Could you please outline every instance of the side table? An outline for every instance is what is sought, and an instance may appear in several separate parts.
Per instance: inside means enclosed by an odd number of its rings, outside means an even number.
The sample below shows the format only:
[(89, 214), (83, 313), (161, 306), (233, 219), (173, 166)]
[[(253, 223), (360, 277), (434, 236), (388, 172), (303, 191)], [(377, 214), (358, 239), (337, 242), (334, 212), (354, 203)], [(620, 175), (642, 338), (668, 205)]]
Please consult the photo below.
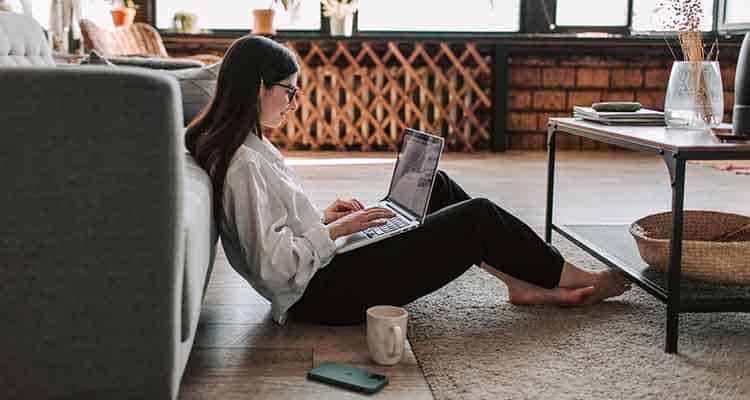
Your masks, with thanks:
[[(571, 118), (550, 118), (548, 125), (548, 171), (545, 239), (549, 244), (553, 230), (608, 266), (620, 270), (633, 282), (666, 305), (666, 335), (665, 352), (677, 353), (679, 314), (699, 312), (750, 312), (750, 286), (734, 285), (721, 285), (681, 278), (681, 264), (686, 160), (750, 160), (750, 143), (724, 143), (717, 139), (709, 132), (641, 126), (609, 126)], [(673, 223), (671, 231), (668, 273), (662, 273), (649, 266), (641, 259), (636, 246), (625, 225), (558, 225), (553, 223), (555, 160), (555, 139), (558, 132), (565, 133), (633, 150), (655, 154), (664, 158), (671, 182)]]

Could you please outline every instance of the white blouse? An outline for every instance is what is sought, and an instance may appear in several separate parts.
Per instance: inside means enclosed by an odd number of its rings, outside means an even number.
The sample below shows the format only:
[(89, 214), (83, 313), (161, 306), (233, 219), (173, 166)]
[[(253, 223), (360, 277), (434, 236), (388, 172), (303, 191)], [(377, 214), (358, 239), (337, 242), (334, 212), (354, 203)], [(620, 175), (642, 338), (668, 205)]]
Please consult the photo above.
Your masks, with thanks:
[(303, 190), (296, 175), (287, 167), (281, 154), (266, 138), (260, 138), (252, 132), (232, 158), (226, 176), (223, 192), (223, 217), (219, 229), (222, 243), (231, 266), (240, 274), (265, 298), (271, 302), (273, 319), (281, 325), (286, 321), (287, 311), (302, 295), (308, 283), (318, 269), (325, 267), (332, 259), (335, 253), (335, 246), (322, 220), (322, 214), (312, 203)]

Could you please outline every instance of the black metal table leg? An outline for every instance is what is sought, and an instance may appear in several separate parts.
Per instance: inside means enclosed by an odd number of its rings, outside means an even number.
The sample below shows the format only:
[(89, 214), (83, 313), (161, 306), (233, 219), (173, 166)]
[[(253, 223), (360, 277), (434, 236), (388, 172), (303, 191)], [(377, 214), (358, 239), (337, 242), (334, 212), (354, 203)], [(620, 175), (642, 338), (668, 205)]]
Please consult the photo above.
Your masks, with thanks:
[(665, 155), (665, 160), (670, 173), (672, 192), (672, 229), (670, 243), (670, 256), (668, 266), (668, 288), (666, 334), (665, 352), (670, 353), (676, 353), (678, 346), (679, 314), (680, 308), (680, 283), (683, 224), (685, 173), (685, 160), (677, 158), (673, 155)]
[(547, 191), (547, 199), (544, 236), (546, 243), (551, 243), (552, 222), (553, 204), (554, 174), (555, 164), (556, 140), (556, 126), (552, 123), (548, 129), (548, 168)]

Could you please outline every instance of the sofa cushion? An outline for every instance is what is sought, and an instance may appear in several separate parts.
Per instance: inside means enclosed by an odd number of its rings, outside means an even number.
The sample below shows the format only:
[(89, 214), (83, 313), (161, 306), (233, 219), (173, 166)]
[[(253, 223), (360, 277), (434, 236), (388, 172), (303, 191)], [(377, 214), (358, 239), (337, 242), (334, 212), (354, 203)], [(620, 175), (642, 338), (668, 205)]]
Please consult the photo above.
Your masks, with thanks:
[(182, 364), (180, 367), (184, 369), (195, 335), (195, 331), (198, 324), (202, 300), (208, 284), (216, 252), (216, 247), (218, 236), (213, 217), (212, 196), (212, 185), (207, 174), (190, 155), (186, 154), (184, 186), (182, 190), (184, 200), (183, 205), (184, 267), (182, 302), (181, 357)]
[[(210, 101), (214, 93), (221, 63), (216, 63), (203, 67), (171, 70), (156, 70), (174, 77), (178, 80), (181, 90), (183, 109), (184, 126), (190, 123)], [(93, 49), (83, 64), (91, 64), (113, 66), (117, 66), (117, 64), (112, 62), (113, 57), (107, 57), (103, 56)]]
[(186, 125), (199, 114), (202, 109), (209, 103), (215, 91), (219, 70), (222, 63), (216, 63), (202, 68), (196, 68), (168, 71), (165, 72), (177, 78), (180, 84), (182, 94), (184, 123)]
[(34, 19), (21, 14), (0, 11), (0, 67), (46, 66), (55, 66), (47, 39), (42, 28)]

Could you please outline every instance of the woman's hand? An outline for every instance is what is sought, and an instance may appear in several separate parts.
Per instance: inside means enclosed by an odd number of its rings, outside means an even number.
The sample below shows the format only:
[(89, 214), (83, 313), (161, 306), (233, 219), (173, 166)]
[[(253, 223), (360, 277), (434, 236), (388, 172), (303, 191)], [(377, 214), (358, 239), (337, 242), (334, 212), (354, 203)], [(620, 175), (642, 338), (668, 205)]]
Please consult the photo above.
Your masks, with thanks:
[(363, 209), (365, 208), (358, 199), (353, 198), (349, 199), (337, 199), (323, 211), (324, 217), (323, 223), (327, 225), (330, 223), (335, 221), (344, 216)]
[(333, 241), (338, 237), (347, 235), (364, 230), (371, 227), (385, 225), (387, 219), (395, 217), (395, 213), (385, 208), (379, 207), (374, 207), (353, 212), (340, 218), (328, 225), (329, 235)]

